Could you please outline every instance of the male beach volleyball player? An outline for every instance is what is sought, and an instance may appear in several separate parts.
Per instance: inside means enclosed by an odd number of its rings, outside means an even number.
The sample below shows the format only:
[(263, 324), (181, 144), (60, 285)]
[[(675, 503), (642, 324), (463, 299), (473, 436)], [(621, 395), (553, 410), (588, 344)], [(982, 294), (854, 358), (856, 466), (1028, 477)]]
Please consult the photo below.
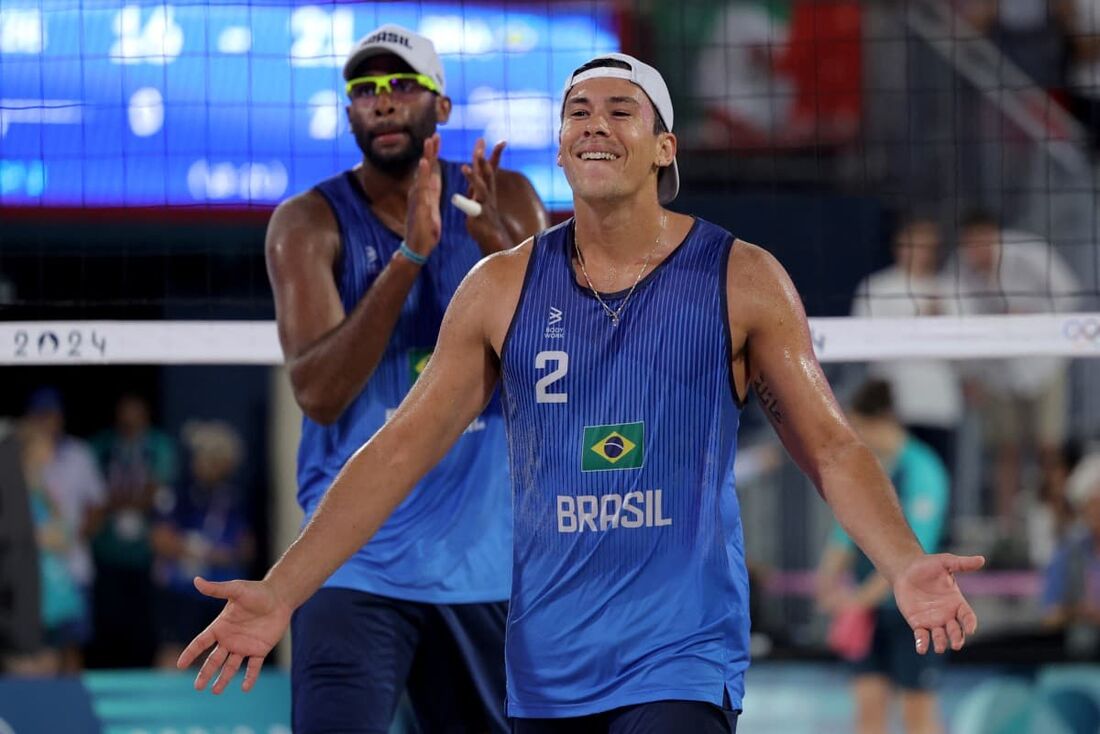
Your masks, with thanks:
[(479, 264), (461, 285), (446, 316), (433, 360), (391, 421), (347, 462), (309, 525), (262, 582), (197, 583), (201, 591), (229, 601), (222, 613), (180, 656), (182, 667), (213, 646), (195, 681), (200, 689), (218, 674), (213, 691), (222, 691), (247, 658), (246, 689), (254, 684), (264, 657), (285, 631), (291, 613), (346, 556), (372, 535), (501, 385), (513, 481), (514, 567), (507, 642), (508, 708), (515, 732), (730, 732), (735, 727), (748, 659), (747, 584), (736, 497), (730, 488), (739, 411), (752, 387), (786, 446), (815, 483), (848, 533), (889, 581), (921, 651), (959, 648), (978, 621), (955, 585), (953, 573), (980, 567), (983, 559), (923, 554), (875, 457), (848, 426), (814, 357), (803, 309), (787, 274), (769, 254), (702, 220), (665, 210), (678, 190), (672, 105), (659, 72), (625, 54), (599, 56), (570, 75), (566, 85), (558, 158), (574, 192), (575, 218)]
[[(546, 213), (528, 181), (521, 174), (497, 169), (502, 143), (487, 158), (479, 140), (469, 165), (440, 160), (437, 125), (446, 122), (450, 109), (442, 66), (430, 39), (390, 24), (365, 36), (345, 63), (348, 120), (363, 157), (360, 164), (281, 204), (268, 229), (267, 253), (281, 339), (295, 396), (305, 414), (298, 460), (299, 503), (309, 518), (346, 460), (382, 426), (417, 379), (434, 348), (445, 309), (463, 277), (485, 255), (514, 245), (546, 226)], [(453, 447), (368, 542), (331, 573), (292, 618), (293, 719), (295, 732), (386, 732), (406, 686), (422, 731), (504, 731), (507, 726), (504, 711), (504, 632), (511, 577), (511, 516), (504, 423), (498, 399), (471, 416)], [(450, 203), (455, 193), (468, 195), (482, 206), (481, 215), (469, 218)]]

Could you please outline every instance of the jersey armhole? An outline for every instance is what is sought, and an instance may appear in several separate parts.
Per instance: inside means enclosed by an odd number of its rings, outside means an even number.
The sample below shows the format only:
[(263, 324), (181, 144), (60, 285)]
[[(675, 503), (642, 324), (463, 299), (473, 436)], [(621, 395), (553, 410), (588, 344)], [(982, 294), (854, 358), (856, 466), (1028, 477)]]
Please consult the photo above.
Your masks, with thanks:
[[(328, 191), (320, 185), (314, 185), (311, 190), (317, 194), (329, 209), (337, 228), (338, 240), (338, 248), (333, 263), (333, 273), (338, 282), (343, 270), (344, 262), (343, 257), (347, 235), (344, 224), (339, 215), (339, 210), (337, 204)], [(352, 176), (351, 171), (346, 171), (345, 176)], [(351, 181), (352, 186), (356, 186), (357, 182)]]
[(511, 336), (521, 313), (528, 288), (534, 269), (534, 262), (536, 258), (536, 250), (542, 241), (543, 233), (538, 233), (533, 237), (530, 256), (525, 268), (525, 272), (521, 289), (514, 312), (501, 345), (500, 356), (500, 365), (502, 376), (505, 368), (507, 351)]
[(728, 295), (728, 279), (729, 263), (737, 238), (731, 234), (725, 245), (725, 256), (721, 258), (722, 268), (720, 279), (720, 298), (721, 320), (723, 327), (726, 345), (727, 379), (730, 391), (735, 405), (739, 410), (743, 410), (747, 401), (748, 393), (743, 401), (737, 393), (736, 384), (733, 368), (732, 337), (729, 318)]

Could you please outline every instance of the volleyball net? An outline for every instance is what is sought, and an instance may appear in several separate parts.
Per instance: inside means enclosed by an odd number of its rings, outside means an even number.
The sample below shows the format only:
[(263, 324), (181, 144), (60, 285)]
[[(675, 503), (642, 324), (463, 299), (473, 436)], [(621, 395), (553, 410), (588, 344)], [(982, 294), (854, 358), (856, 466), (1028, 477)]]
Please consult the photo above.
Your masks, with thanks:
[[(623, 50), (659, 67), (673, 96), (682, 190), (672, 208), (708, 219), (771, 251), (789, 271), (809, 314), (813, 346), (843, 402), (855, 383), (886, 365), (944, 362), (970, 380), (1008, 361), (1050, 357), (1067, 374), (1066, 440), (1083, 452), (1100, 431), (1100, 222), (1096, 216), (1100, 74), (1075, 53), (1100, 39), (1100, 20), (1078, 3), (1073, 14), (971, 13), (974, 3), (912, 0), (865, 3), (848, 0), (723, 0), (671, 3), (636, 0), (348, 2), (289, 0), (3, 0), (0, 11), (0, 361), (5, 377), (0, 414), (18, 420), (41, 385), (60, 387), (70, 433), (88, 437), (110, 425), (118, 396), (137, 392), (150, 401), (154, 420), (175, 437), (190, 418), (218, 418), (236, 425), (247, 449), (240, 476), (270, 561), (297, 530), (293, 457), (300, 418), (284, 374), (263, 250), (265, 225), (275, 204), (356, 163), (361, 157), (346, 121), (341, 66), (358, 37), (385, 23), (401, 24), (432, 38), (441, 56), (454, 111), (441, 130), (444, 158), (467, 161), (477, 138), (509, 141), (501, 165), (526, 175), (558, 222), (571, 214), (571, 192), (556, 162), (561, 81), (596, 53)], [(762, 584), (763, 618), (786, 634), (788, 649), (815, 651), (823, 635), (808, 596), (829, 516), (751, 407), (744, 416), (738, 473), (750, 558), (775, 572)], [(999, 537), (992, 523), (996, 469), (977, 409), (968, 403), (956, 420), (951, 548), (990, 553), (1007, 575), (980, 582), (984, 631), (1037, 623), (1038, 561)], [(915, 220), (937, 229), (930, 257), (938, 291), (928, 309), (927, 279), (905, 274), (916, 244), (900, 235)], [(991, 218), (1002, 237), (982, 280), (975, 277), (976, 257), (975, 213)], [(1023, 495), (1040, 508), (1044, 462), (1033, 455), (1021, 463)], [(899, 275), (883, 290), (871, 278), (892, 268)]]
[[(976, 360), (1037, 356), (1076, 358), (1100, 358), (1100, 313), (1080, 313), (924, 318), (871, 318), (827, 317), (810, 319), (811, 339), (819, 360), (824, 363), (866, 362), (921, 359)], [(264, 321), (19, 321), (0, 323), (0, 366), (119, 365), (281, 365), (283, 360), (274, 322)]]

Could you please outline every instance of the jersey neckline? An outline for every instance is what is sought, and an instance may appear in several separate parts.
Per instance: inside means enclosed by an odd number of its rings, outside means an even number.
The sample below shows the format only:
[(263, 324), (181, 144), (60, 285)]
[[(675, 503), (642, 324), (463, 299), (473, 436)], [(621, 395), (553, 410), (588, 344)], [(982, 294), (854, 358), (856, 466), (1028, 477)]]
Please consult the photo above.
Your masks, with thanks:
[[(372, 201), (364, 188), (353, 167), (344, 172), (352, 189), (357, 197), (365, 204), (369, 213), (383, 229), (393, 235), (396, 239), (404, 241), (401, 235), (385, 224), (372, 209)], [(447, 161), (439, 159), (441, 183), (441, 192), (446, 192), (448, 180), (446, 165)], [(442, 194), (440, 204), (442, 216), (442, 209), (444, 205)]]
[[(576, 272), (572, 265), (572, 256), (576, 249), (575, 244), (575, 217), (571, 217), (568, 221), (566, 235), (564, 239), (565, 255), (565, 263), (569, 273), (569, 279), (572, 285), (584, 295), (592, 300), (596, 300), (595, 292), (606, 301), (625, 297), (632, 290), (628, 288), (613, 292), (595, 291), (578, 281)], [(671, 252), (634, 286), (635, 291), (640, 289), (658, 273), (664, 266), (678, 255), (695, 232), (700, 223), (700, 219), (693, 216), (692, 226), (682, 239)]]

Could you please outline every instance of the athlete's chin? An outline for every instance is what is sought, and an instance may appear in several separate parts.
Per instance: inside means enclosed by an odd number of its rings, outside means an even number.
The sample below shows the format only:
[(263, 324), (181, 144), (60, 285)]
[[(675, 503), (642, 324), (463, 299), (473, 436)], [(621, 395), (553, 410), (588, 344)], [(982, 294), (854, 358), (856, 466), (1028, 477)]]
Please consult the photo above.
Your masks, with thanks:
[(591, 201), (622, 198), (624, 194), (624, 188), (621, 181), (612, 176), (600, 175), (576, 175), (567, 177), (575, 196), (582, 199)]
[(387, 136), (383, 139), (372, 139), (369, 145), (370, 154), (376, 158), (388, 160), (402, 160), (411, 156), (413, 145), (409, 137), (404, 135)]
[(414, 145), (408, 144), (396, 150), (387, 146), (379, 148), (371, 143), (364, 152), (367, 160), (378, 169), (392, 173), (404, 173), (414, 167), (422, 154), (422, 150), (418, 150)]
[(575, 197), (584, 201), (593, 203), (600, 202), (608, 203), (618, 201), (627, 197), (627, 193), (622, 186), (613, 181), (594, 184), (590, 183), (573, 187)]

